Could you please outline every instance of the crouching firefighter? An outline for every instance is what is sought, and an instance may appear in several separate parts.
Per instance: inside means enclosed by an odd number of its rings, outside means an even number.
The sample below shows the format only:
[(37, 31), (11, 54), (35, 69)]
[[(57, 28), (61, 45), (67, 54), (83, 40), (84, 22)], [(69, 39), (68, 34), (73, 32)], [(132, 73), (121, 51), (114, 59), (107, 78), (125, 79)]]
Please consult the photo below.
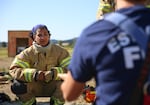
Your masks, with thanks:
[(55, 45), (50, 42), (50, 36), (51, 36), (50, 32), (47, 27), (47, 26), (41, 24), (37, 24), (39, 25), (34, 26), (31, 31), (30, 36), (33, 40), (33, 42), (31, 46), (27, 48), (17, 55), (16, 56), (12, 63), (10, 67), (9, 74), (13, 77), (13, 81), (11, 87), (11, 91), (18, 96), (22, 104), (23, 105), (36, 105), (36, 98), (37, 96), (46, 97), (46, 96), (51, 97), (50, 104), (51, 105), (63, 105), (64, 101), (60, 88), (61, 81), (57, 76), (58, 73), (66, 73), (67, 71), (66, 67), (67, 67), (70, 61), (70, 56), (67, 50), (59, 46)]

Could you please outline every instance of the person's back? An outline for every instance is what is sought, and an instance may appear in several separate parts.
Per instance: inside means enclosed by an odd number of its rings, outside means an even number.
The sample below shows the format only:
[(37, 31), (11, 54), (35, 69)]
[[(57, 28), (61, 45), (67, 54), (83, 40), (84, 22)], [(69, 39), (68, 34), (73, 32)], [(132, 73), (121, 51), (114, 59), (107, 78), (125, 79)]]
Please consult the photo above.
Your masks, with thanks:
[[(136, 82), (138, 78), (137, 78), (140, 74), (143, 62), (143, 58), (144, 58), (138, 44), (129, 36), (131, 35), (127, 35), (121, 31), (118, 27), (114, 27), (111, 23), (103, 21), (103, 24), (99, 23), (95, 23), (98, 25), (102, 24), (101, 25), (105, 26), (107, 31), (105, 31), (96, 37), (104, 38), (99, 40), (102, 40), (106, 38), (106, 47), (105, 45), (101, 47), (101, 48), (99, 46), (100, 45), (95, 45), (95, 48), (99, 48), (101, 49), (97, 49), (97, 50), (101, 51), (101, 55), (96, 58), (92, 58), (94, 59), (98, 59), (97, 62), (98, 65), (95, 65), (97, 78), (96, 77), (97, 83), (97, 99), (100, 99), (97, 103), (104, 103), (107, 105), (127, 105), (133, 90), (135, 89)], [(137, 25), (141, 27), (142, 27), (144, 31), (149, 24), (150, 27), (150, 19), (149, 21), (150, 15), (150, 10), (144, 9), (142, 6), (138, 5), (138, 6), (127, 8), (121, 9), (116, 12), (119, 12), (125, 14), (135, 21)], [(109, 36), (105, 32), (108, 32)], [(115, 30), (116, 31), (111, 31), (111, 30)], [(98, 26), (101, 27), (103, 26)]]
[[(97, 25), (101, 25), (99, 27), (105, 26), (107, 31), (100, 32), (102, 33), (96, 36), (101, 38), (100, 40), (106, 39), (107, 42), (102, 42), (107, 44), (101, 47), (98, 46), (100, 45), (95, 45), (95, 49), (99, 47), (100, 49), (97, 49), (101, 55), (98, 54), (98, 58), (93, 58), (98, 60), (97, 61), (97, 65), (95, 65), (96, 70), (97, 90), (97, 98), (100, 99), (97, 103), (108, 103), (105, 105), (127, 105), (133, 90), (135, 89), (136, 82), (140, 73), (143, 63), (143, 58), (141, 50), (138, 44), (135, 40), (136, 39), (132, 39), (130, 35), (128, 35), (120, 30), (120, 28), (116, 27), (114, 27), (111, 23), (103, 21), (102, 20), (103, 24), (101, 24), (101, 22), (96, 23)], [(118, 12), (126, 15), (130, 17), (138, 26), (142, 27), (143, 30), (146, 30), (146, 27), (150, 26), (150, 19), (149, 21), (150, 15), (150, 10), (147, 9), (140, 5), (138, 5), (133, 7), (121, 9), (116, 12)], [(131, 28), (130, 25), (129, 28)]]
[[(122, 30), (118, 27), (117, 27), (112, 23), (104, 19), (97, 21), (85, 29), (82, 33), (76, 45), (71, 62), (69, 66), (70, 73), (67, 79), (62, 85), (62, 89), (66, 100), (73, 100), (75, 96), (72, 96), (73, 98), (69, 98), (70, 88), (75, 86), (82, 87), (84, 82), (89, 81), (94, 75), (96, 82), (96, 105), (128, 105), (133, 91), (134, 90), (143, 65), (144, 59), (145, 58), (141, 49), (139, 45), (134, 38), (127, 34)], [(127, 16), (132, 20), (141, 28), (145, 31), (150, 27), (150, 9), (144, 7), (144, 0), (135, 0), (133, 4), (130, 0), (116, 0), (116, 12), (123, 14)], [(69, 84), (70, 74), (74, 81), (74, 85), (67, 85), (68, 89), (64, 89), (65, 83)], [(78, 82), (81, 83), (82, 84), (78, 84)]]

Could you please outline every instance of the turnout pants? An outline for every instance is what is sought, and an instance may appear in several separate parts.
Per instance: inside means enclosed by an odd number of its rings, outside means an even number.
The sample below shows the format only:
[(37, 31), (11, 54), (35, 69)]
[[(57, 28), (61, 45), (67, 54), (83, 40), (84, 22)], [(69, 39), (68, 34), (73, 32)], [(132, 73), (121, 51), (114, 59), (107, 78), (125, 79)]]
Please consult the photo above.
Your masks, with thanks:
[[(15, 86), (13, 86), (15, 83), (12, 84), (12, 88), (11, 86), (13, 92), (19, 97), (20, 101), (25, 102), (31, 99), (31, 98), (38, 97), (52, 97), (52, 96), (60, 100), (60, 101), (64, 101), (61, 90), (60, 91), (60, 86), (62, 82), (63, 81), (54, 80), (56, 81), (47, 82), (49, 83), (43, 82), (38, 82), (40, 81), (28, 83), (22, 83), (21, 81), (21, 84), (25, 84), (25, 88), (23, 88), (21, 85), (19, 89), (18, 84), (17, 89), (15, 84)], [(19, 90), (23, 90), (25, 92), (22, 92), (21, 94), (19, 93), (14, 92)], [(22, 89), (26, 89), (27, 90), (24, 90)]]

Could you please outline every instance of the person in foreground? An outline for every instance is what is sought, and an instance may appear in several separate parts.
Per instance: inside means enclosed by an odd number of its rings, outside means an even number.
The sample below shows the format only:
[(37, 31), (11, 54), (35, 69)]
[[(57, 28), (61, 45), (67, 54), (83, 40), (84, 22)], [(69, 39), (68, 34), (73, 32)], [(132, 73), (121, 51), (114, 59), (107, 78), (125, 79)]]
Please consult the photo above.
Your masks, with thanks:
[[(147, 43), (142, 48), (141, 45), (142, 39), (138, 40), (133, 36), (128, 34), (123, 30), (119, 27), (109, 21), (105, 20), (105, 15), (104, 18), (95, 22), (83, 30), (80, 37), (76, 43), (72, 58), (70, 63), (68, 67), (68, 74), (59, 74), (59, 77), (63, 79), (64, 81), (61, 86), (61, 89), (63, 93), (63, 96), (66, 101), (72, 101), (76, 99), (80, 94), (85, 85), (86, 81), (88, 81), (94, 77), (96, 81), (96, 96), (95, 103), (96, 105), (142, 105), (142, 100), (137, 100), (134, 96), (134, 92), (137, 93), (140, 91), (136, 92), (137, 82), (140, 76), (140, 73), (145, 59), (146, 53)], [(145, 0), (115, 0), (115, 9), (116, 9), (114, 13), (122, 14), (128, 17), (144, 32), (143, 38), (147, 35), (146, 30), (150, 28), (150, 9), (146, 8), (144, 4)], [(110, 15), (107, 13), (106, 18)], [(128, 26), (129, 30), (132, 26)], [(133, 31), (138, 34), (136, 30)], [(136, 101), (136, 104), (132, 101)], [(116, 20), (120, 19), (118, 17)]]
[(46, 25), (40, 24), (33, 26), (30, 36), (33, 40), (33, 44), (29, 47), (22, 51), (20, 54), (16, 55), (16, 56), (10, 67), (9, 73), (10, 73), (13, 79), (13, 81), (11, 87), (12, 92), (18, 96), (22, 104), (23, 105), (36, 105), (36, 96), (46, 96), (51, 97), (50, 104), (51, 105), (63, 105), (64, 101), (60, 88), (60, 84), (63, 82), (58, 78), (57, 74), (60, 73), (66, 73), (67, 71), (66, 67), (67, 67), (70, 61), (70, 56), (67, 50), (59, 46), (55, 45), (50, 42), (50, 38), (51, 34)]

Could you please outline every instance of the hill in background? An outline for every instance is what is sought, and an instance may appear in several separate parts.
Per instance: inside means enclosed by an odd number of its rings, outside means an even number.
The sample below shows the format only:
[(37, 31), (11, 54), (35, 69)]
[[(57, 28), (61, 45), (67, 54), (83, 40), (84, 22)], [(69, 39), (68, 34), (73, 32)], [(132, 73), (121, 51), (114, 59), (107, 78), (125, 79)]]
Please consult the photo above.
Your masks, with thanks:
[[(75, 41), (76, 43), (77, 38), (73, 38), (71, 39), (65, 40), (61, 40), (51, 39), (51, 42), (55, 44), (57, 44), (63, 46), (67, 46), (74, 47)], [(2, 41), (4, 42), (0, 42), (0, 47), (8, 47), (8, 42), (6, 42)]]

